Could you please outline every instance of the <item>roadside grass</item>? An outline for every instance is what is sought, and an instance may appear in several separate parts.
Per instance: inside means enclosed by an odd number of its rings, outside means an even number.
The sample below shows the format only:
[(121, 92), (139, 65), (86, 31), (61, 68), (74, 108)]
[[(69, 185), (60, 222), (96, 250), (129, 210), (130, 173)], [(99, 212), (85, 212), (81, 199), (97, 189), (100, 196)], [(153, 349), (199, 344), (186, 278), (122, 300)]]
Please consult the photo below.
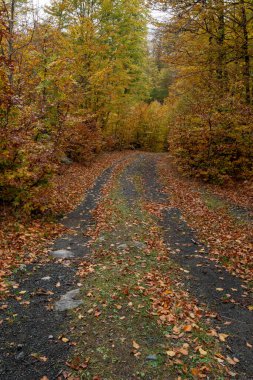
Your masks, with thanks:
[(227, 205), (225, 201), (222, 200), (216, 196), (212, 194), (207, 192), (203, 192), (202, 194), (202, 198), (207, 207), (211, 210), (217, 210), (217, 211), (221, 209), (225, 210), (227, 209)]
[[(155, 380), (211, 378), (223, 380), (225, 371), (217, 361), (220, 351), (218, 340), (210, 332), (211, 327), (203, 321), (206, 311), (195, 304), (183, 287), (180, 271), (177, 265), (171, 261), (160, 237), (160, 232), (154, 217), (147, 213), (138, 201), (132, 209), (125, 201), (119, 185), (112, 189), (98, 211), (107, 215), (107, 229), (104, 223), (96, 227), (96, 237), (99, 230), (99, 238), (94, 239), (93, 246), (92, 271), (84, 278), (82, 286), (83, 303), (73, 322), (73, 338), (76, 342), (75, 352), (69, 364), (74, 370), (73, 375), (80, 379), (95, 380), (123, 380), (138, 379)], [(136, 188), (141, 191), (140, 180), (135, 179)]]

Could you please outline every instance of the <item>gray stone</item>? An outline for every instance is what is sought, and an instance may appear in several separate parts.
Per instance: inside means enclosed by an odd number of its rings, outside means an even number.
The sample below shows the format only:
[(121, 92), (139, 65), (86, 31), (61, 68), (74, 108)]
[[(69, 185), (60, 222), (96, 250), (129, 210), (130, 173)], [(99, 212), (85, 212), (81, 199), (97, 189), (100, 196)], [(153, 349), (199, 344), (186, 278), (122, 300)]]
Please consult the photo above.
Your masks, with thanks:
[(153, 361), (157, 361), (158, 357), (157, 359), (157, 355), (148, 355), (146, 358), (146, 360)]
[(62, 249), (60, 250), (54, 251), (53, 250), (51, 254), (54, 258), (65, 259), (71, 258), (75, 257), (74, 253), (68, 250)]
[(126, 244), (122, 244), (118, 246), (118, 248), (124, 250), (128, 248), (128, 245)]
[(40, 279), (43, 281), (50, 281), (51, 279), (51, 277), (49, 276), (47, 276)]
[(21, 271), (25, 272), (27, 270), (27, 266), (25, 264), (21, 264), (19, 267), (19, 271)]
[(20, 361), (24, 359), (25, 357), (24, 351), (22, 351), (16, 355), (15, 358), (17, 361)]
[(147, 247), (145, 243), (138, 241), (133, 241), (132, 246), (136, 247), (138, 249), (145, 249)]
[(69, 157), (65, 156), (64, 155), (61, 159), (61, 163), (68, 165), (71, 165), (73, 162)]
[(80, 293), (80, 289), (76, 289), (66, 293), (65, 295), (61, 296), (60, 300), (56, 302), (55, 306), (55, 310), (60, 311), (64, 311), (74, 309), (81, 305), (83, 302), (83, 301), (76, 299), (79, 295)]

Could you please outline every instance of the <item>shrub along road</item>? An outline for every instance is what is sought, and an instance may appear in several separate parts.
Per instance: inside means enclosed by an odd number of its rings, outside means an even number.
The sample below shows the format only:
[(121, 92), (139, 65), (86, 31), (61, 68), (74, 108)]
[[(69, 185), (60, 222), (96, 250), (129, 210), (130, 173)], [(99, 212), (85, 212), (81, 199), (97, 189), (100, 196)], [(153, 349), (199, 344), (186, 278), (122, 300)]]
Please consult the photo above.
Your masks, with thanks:
[(253, 341), (252, 337), (253, 325), (250, 296), (245, 284), (212, 260), (205, 245), (200, 242), (195, 233), (183, 219), (180, 209), (170, 205), (169, 200), (170, 195), (164, 192), (157, 169), (157, 164), (164, 156), (145, 153), (139, 153), (106, 171), (99, 177), (81, 205), (63, 220), (64, 225), (69, 228), (69, 233), (56, 240), (50, 253), (50, 262), (20, 268), (11, 280), (13, 285), (11, 297), (2, 303), (1, 314), (0, 379), (40, 379), (193, 379), (204, 378), (219, 379), (253, 379)]

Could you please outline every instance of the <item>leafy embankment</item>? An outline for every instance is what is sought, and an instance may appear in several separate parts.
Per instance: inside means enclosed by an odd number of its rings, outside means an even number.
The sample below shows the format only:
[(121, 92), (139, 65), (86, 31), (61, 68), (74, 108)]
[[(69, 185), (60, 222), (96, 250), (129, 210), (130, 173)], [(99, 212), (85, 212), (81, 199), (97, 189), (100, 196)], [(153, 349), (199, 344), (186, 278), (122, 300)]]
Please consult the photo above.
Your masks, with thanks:
[(65, 231), (63, 226), (57, 222), (56, 217), (63, 215), (76, 207), (78, 203), (82, 200), (86, 192), (92, 185), (102, 171), (123, 157), (123, 153), (114, 153), (101, 155), (94, 164), (88, 167), (80, 164), (67, 165), (62, 165), (61, 170), (53, 179), (50, 185), (50, 189), (45, 188), (44, 193), (40, 193), (40, 205), (44, 204), (44, 217), (31, 218), (27, 219), (26, 215), (13, 213), (11, 207), (1, 208), (0, 233), (0, 247), (1, 251), (0, 266), (0, 297), (4, 296), (8, 291), (9, 284), (6, 278), (10, 275), (21, 265), (25, 265), (36, 262), (45, 262), (49, 260), (47, 255), (49, 243), (55, 238)]
[(240, 191), (237, 186), (232, 187), (204, 186), (196, 181), (190, 180), (183, 177), (176, 171), (169, 157), (164, 157), (159, 164), (161, 177), (167, 190), (170, 195), (170, 202), (171, 206), (180, 208), (187, 221), (198, 233), (200, 240), (202, 240), (208, 245), (210, 255), (220, 263), (226, 267), (230, 272), (242, 278), (246, 282), (249, 287), (253, 286), (252, 279), (253, 273), (252, 254), (253, 250), (252, 239), (252, 228), (253, 212), (250, 202), (252, 198), (252, 186), (249, 182), (240, 186)]
[[(211, 375), (213, 379), (223, 379), (223, 373), (231, 373), (225, 366), (226, 358), (222, 356), (219, 347), (219, 339), (224, 341), (226, 337), (212, 329), (209, 323), (212, 316), (210, 312), (196, 303), (183, 288), (181, 275), (182, 271), (168, 258), (168, 253), (161, 238), (161, 233), (157, 225), (157, 220), (146, 211), (147, 206), (137, 202), (132, 209), (124, 197), (119, 187), (105, 190), (106, 198), (96, 211), (97, 227), (89, 233), (93, 236), (93, 253), (91, 262), (83, 263), (78, 271), (83, 283), (82, 291), (84, 302), (76, 316), (72, 328), (72, 338), (76, 347), (72, 359), (67, 364), (73, 371), (73, 375), (66, 374), (67, 378), (105, 379), (163, 379), (174, 378), (183, 379), (206, 378)], [(136, 177), (136, 186), (140, 187), (140, 181)]]

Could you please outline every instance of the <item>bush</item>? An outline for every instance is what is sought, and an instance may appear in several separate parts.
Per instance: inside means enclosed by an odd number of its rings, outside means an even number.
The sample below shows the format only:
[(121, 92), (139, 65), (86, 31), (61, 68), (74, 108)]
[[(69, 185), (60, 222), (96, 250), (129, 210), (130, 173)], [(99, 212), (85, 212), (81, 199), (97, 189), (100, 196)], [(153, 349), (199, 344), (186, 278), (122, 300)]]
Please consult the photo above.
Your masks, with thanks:
[(222, 106), (218, 109), (207, 112), (198, 104), (198, 106), (187, 108), (183, 117), (180, 110), (178, 115), (173, 114), (173, 121), (171, 125), (169, 137), (169, 148), (181, 170), (208, 181), (221, 182), (233, 178), (240, 180), (253, 176), (253, 119), (252, 110), (244, 106), (235, 108)]
[(86, 118), (80, 121), (73, 120), (68, 122), (67, 128), (65, 129), (64, 138), (64, 148), (66, 155), (74, 161), (87, 164), (91, 162), (97, 154), (101, 151), (102, 145), (102, 136), (101, 131), (96, 121), (95, 117), (91, 116), (87, 116)]

